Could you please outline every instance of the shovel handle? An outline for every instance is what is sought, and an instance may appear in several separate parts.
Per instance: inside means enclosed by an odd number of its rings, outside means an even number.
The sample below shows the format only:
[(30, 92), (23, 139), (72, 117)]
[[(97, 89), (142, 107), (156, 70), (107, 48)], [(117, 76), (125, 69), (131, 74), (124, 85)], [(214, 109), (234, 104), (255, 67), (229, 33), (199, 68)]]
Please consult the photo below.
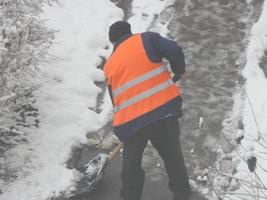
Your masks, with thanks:
[(123, 145), (123, 142), (120, 142), (116, 147), (110, 154), (108, 157), (109, 162), (111, 162), (113, 159), (120, 151), (123, 147), (124, 143)]

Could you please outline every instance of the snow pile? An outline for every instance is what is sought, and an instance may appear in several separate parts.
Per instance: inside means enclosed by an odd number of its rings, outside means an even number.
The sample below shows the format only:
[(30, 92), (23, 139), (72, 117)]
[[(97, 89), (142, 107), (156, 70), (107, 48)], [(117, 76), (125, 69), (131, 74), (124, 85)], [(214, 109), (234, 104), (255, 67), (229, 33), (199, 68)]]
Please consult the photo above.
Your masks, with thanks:
[[(250, 39), (247, 50), (247, 63), (243, 71), (243, 76), (247, 79), (245, 87), (245, 102), (243, 114), (244, 132), (244, 138), (241, 143), (240, 152), (244, 155), (243, 160), (237, 167), (237, 172), (234, 176), (242, 180), (247, 180), (242, 182), (241, 187), (225, 199), (267, 199), (267, 174), (266, 170), (267, 162), (267, 91), (267, 80), (262, 70), (259, 66), (260, 61), (264, 54), (264, 52), (267, 48), (267, 1), (265, 1), (263, 7), (262, 13), (257, 23), (253, 26)], [(253, 165), (256, 163), (256, 170), (254, 171)], [(248, 167), (251, 169), (249, 173)]]
[[(102, 62), (100, 56), (106, 56), (110, 54), (111, 48), (107, 48), (109, 44), (107, 34), (109, 25), (113, 22), (122, 18), (122, 11), (108, 0), (99, 0), (95, 3), (90, 1), (82, 0), (64, 0), (62, 6), (57, 6), (45, 8), (45, 14), (44, 18), (49, 18), (48, 24), (51, 28), (59, 30), (56, 36), (57, 40), (51, 53), (56, 58), (49, 65), (46, 70), (42, 72), (42, 79), (49, 82), (42, 89), (35, 93), (37, 100), (37, 105), (40, 116), (40, 127), (37, 131), (30, 134), (29, 143), (18, 146), (8, 152), (6, 156), (9, 160), (7, 160), (10, 169), (18, 172), (16, 180), (2, 188), (3, 192), (0, 196), (0, 200), (39, 200), (46, 199), (52, 195), (57, 194), (61, 191), (72, 185), (75, 175), (75, 171), (66, 168), (66, 162), (73, 146), (86, 142), (86, 134), (97, 129), (103, 125), (103, 119), (106, 119), (108, 111), (104, 110), (102, 114), (97, 114), (87, 108), (95, 106), (97, 94), (102, 91), (94, 83), (94, 81), (104, 81), (103, 72), (95, 67)], [(110, 103), (107, 99), (104, 104), (104, 108), (110, 108)]]
[(172, 12), (173, 14), (174, 10), (171, 6), (175, 4), (175, 0), (164, 0), (166, 1), (158, 0), (134, 0), (132, 3), (132, 12), (133, 16), (128, 20), (129, 22), (132, 26), (132, 30), (134, 33), (137, 32), (154, 31), (159, 33), (164, 36), (166, 36), (169, 31), (167, 28), (168, 23)]

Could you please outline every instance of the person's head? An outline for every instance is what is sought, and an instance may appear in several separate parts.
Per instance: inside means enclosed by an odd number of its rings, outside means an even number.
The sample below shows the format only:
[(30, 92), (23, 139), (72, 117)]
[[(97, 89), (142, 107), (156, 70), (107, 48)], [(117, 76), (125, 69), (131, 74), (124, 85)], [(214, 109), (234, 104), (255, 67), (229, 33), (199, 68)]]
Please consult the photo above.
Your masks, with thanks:
[(109, 27), (109, 39), (111, 43), (116, 44), (119, 40), (121, 38), (124, 36), (132, 34), (131, 30), (131, 26), (128, 22), (122, 21), (118, 21), (114, 23)]

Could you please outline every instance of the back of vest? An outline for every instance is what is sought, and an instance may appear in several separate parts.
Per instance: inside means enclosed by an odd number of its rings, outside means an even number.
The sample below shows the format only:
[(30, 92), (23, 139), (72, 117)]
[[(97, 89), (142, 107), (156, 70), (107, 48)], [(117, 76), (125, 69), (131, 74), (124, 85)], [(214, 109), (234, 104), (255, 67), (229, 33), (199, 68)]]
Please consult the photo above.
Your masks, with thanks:
[(108, 60), (104, 67), (104, 70), (108, 83), (111, 87), (114, 104), (114, 118), (113, 123), (114, 127), (119, 126), (126, 123), (131, 122), (139, 117), (144, 115), (165, 104), (176, 97), (180, 95), (179, 89), (177, 87), (173, 82), (167, 69), (161, 63), (154, 63), (149, 60), (142, 42), (141, 34), (136, 34), (123, 41), (117, 48)]

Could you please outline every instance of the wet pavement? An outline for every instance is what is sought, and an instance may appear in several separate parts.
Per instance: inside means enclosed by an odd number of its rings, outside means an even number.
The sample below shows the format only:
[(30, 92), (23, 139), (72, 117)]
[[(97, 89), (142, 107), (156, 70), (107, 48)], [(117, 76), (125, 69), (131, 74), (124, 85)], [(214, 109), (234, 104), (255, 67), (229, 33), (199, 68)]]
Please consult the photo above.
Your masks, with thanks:
[[(171, 199), (171, 195), (167, 188), (167, 178), (164, 172), (163, 165), (162, 161), (159, 159), (158, 155), (154, 155), (155, 151), (150, 147), (148, 147), (144, 155), (144, 159), (143, 166), (145, 170), (146, 174), (146, 180), (144, 190), (144, 196), (143, 200), (154, 200), (167, 199)], [(119, 193), (121, 186), (120, 176), (122, 159), (121, 155), (118, 155), (107, 168), (104, 175), (102, 179), (97, 186), (94, 191), (89, 194), (79, 198), (75, 198), (78, 200), (87, 200), (91, 199), (94, 200), (115, 199), (119, 199)], [(83, 148), (82, 154), (87, 154), (87, 157), (93, 157), (100, 152), (106, 152), (103, 150), (99, 150), (95, 148), (87, 148), (86, 153)], [(81, 162), (79, 167), (84, 166)], [(160, 193), (155, 191), (161, 191)], [(163, 186), (165, 189), (164, 191)], [(77, 168), (77, 162), (76, 165)]]
[[(245, 61), (241, 53), (245, 51), (247, 35), (253, 21), (251, 16), (252, 8), (244, 1), (217, 1), (207, 0), (195, 1), (177, 1), (175, 7), (176, 11), (176, 15), (169, 25), (171, 31), (170, 35), (184, 48), (187, 64), (188, 79), (181, 85), (184, 101), (184, 116), (181, 121), (182, 131), (182, 139), (184, 146), (185, 152), (190, 152), (193, 148), (197, 159), (188, 161), (188, 168), (195, 174), (199, 174), (202, 169), (208, 167), (216, 160), (217, 150), (221, 144), (220, 136), (222, 128), (222, 122), (227, 116), (232, 109), (233, 101), (233, 97), (238, 81), (242, 79), (239, 74), (239, 69), (236, 64), (243, 65)], [(203, 120), (202, 128), (199, 128), (199, 121), (201, 117)], [(230, 151), (231, 146), (225, 145), (225, 150)]]
[[(218, 149), (222, 149), (226, 152), (230, 152), (232, 148), (222, 137), (222, 123), (231, 113), (233, 102), (233, 96), (239, 86), (243, 84), (243, 80), (240, 74), (240, 70), (245, 64), (245, 57), (244, 53), (251, 25), (256, 21), (262, 4), (261, 0), (254, 1), (253, 4), (248, 5), (246, 1), (239, 0), (235, 1), (225, 0), (189, 0), (187, 1), (177, 0), (175, 4), (167, 9), (158, 17), (154, 19), (160, 23), (170, 22), (168, 26), (170, 31), (169, 36), (177, 41), (179, 45), (183, 48), (186, 58), (188, 78), (181, 85), (184, 102), (183, 110), (185, 115), (181, 119), (181, 141), (186, 162), (187, 167), (189, 171), (190, 178), (196, 181), (196, 177), (202, 174), (204, 169), (213, 164), (216, 160), (218, 156)], [(143, 164), (146, 174), (146, 178), (143, 197), (143, 200), (154, 200), (171, 199), (172, 197), (167, 185), (168, 179), (165, 172), (163, 163), (156, 152), (150, 144), (144, 153)], [(97, 188), (91, 193), (79, 199), (82, 200), (118, 200), (119, 192), (121, 185), (120, 179), (121, 163), (121, 156), (118, 156), (110, 165), (106, 170), (103, 180), (99, 184)], [(83, 170), (83, 165), (100, 152), (106, 151), (93, 145), (85, 145), (74, 150), (73, 154), (68, 164), (69, 168), (75, 168), (81, 171)], [(126, 20), (130, 15), (130, 0), (126, 2), (120, 1), (116, 1), (119, 7), (123, 8), (126, 12)], [(110, 122), (100, 132), (103, 137), (112, 130)], [(229, 131), (230, 133), (241, 126), (238, 118)], [(89, 133), (90, 137), (97, 137), (98, 133)], [(204, 123), (199, 127), (199, 121), (201, 117)], [(266, 68), (266, 61), (263, 61), (263, 68)], [(62, 197), (56, 199), (67, 199)]]

